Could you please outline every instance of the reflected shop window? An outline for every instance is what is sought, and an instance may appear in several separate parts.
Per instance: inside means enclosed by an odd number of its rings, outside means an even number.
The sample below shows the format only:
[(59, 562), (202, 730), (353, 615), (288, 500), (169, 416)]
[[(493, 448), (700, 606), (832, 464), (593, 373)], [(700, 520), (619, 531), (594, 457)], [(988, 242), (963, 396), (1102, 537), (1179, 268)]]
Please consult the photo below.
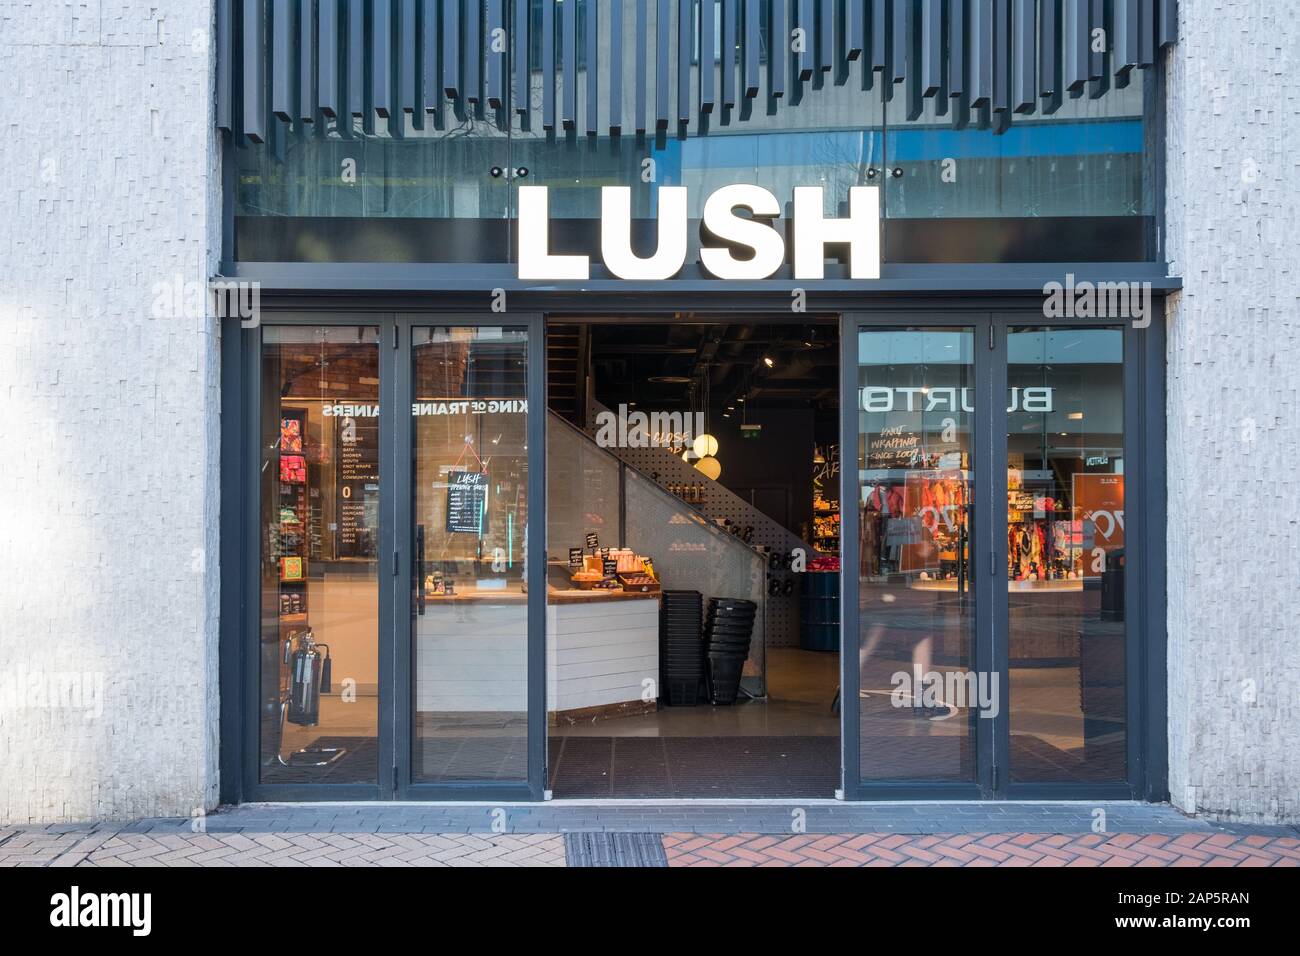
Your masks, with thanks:
[(413, 518), (414, 564), (411, 630), (413, 674), (412, 780), (417, 783), (468, 781), (523, 781), (527, 775), (527, 605), (525, 557), (528, 539), (527, 332), (521, 328), (418, 328), (413, 331)]
[(1123, 332), (1118, 329), (1013, 329), (1008, 336), (1008, 375), (1013, 397), (1008, 418), (1007, 482), (1011, 772), (1012, 782), (1100, 782), (1126, 779), (1124, 524)]
[(861, 773), (865, 780), (972, 781), (975, 774), (975, 723), (984, 688), (974, 670), (975, 613), (970, 550), (972, 503), (974, 396), (973, 329), (860, 331), (858, 377), (860, 554), (860, 691)]
[(278, 784), (375, 783), (377, 778), (378, 652), (379, 353), (377, 328), (349, 326), (321, 327), (265, 327), (261, 356), (262, 406), (260, 434), (261, 558), (261, 612), (260, 673), (262, 782)]

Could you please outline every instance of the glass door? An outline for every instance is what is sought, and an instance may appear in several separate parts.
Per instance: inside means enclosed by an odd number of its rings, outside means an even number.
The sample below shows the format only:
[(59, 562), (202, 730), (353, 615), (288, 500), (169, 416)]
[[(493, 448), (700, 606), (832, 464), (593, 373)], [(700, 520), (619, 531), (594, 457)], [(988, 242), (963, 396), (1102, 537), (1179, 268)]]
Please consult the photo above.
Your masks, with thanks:
[(1011, 326), (1007, 333), (1008, 404), (1006, 434), (1008, 655), (1009, 781), (1011, 785), (1119, 784), (1128, 778), (1125, 504), (1126, 463), (1125, 440), (1124, 330), (1112, 327), (1047, 327)]
[(856, 580), (856, 664), (846, 665), (845, 685), (848, 695), (846, 738), (858, 740), (845, 766), (855, 765), (862, 787), (920, 790), (926, 788), (971, 791), (982, 784), (989, 760), (980, 754), (981, 740), (992, 740), (990, 718), (998, 688), (988, 666), (987, 641), (980, 641), (984, 602), (978, 595), (978, 474), (985, 461), (977, 422), (988, 404), (980, 387), (987, 364), (978, 348), (986, 321), (963, 326), (947, 316), (949, 324), (854, 327), (843, 363), (853, 391), (844, 446), (855, 450), (845, 482), (843, 526), (852, 526), (853, 545), (845, 534), (845, 573)]
[(381, 335), (387, 317), (366, 314), (326, 326), (313, 317), (284, 315), (252, 332), (250, 416), (257, 422), (247, 431), (256, 443), (248, 496), (258, 504), (245, 514), (250, 538), (257, 542), (255, 651), (246, 654), (246, 699), (255, 700), (256, 715), (245, 738), (245, 784), (251, 796), (369, 798), (381, 795), (386, 737), (385, 584), (381, 571), (388, 472), (381, 435), (381, 384), (386, 380)]
[(1132, 796), (1138, 731), (1134, 687), (1142, 646), (1131, 611), (1142, 599), (1129, 585), (1138, 529), (1125, 516), (1125, 483), (1138, 487), (1127, 445), (1136, 411), (1132, 400), (1137, 332), (1094, 321), (1047, 327), (1037, 313), (949, 313), (846, 317), (843, 364), (857, 373), (841, 397), (857, 410), (842, 421), (844, 447), (856, 449), (856, 467), (843, 478), (844, 511), (846, 664), (843, 671), (847, 786), (866, 796), (1105, 799)]
[(403, 480), (398, 509), (399, 575), (410, 583), (395, 600), (398, 709), (396, 720), (398, 789), (403, 794), (433, 798), (454, 791), (540, 799), (544, 740), (538, 730), (541, 686), (534, 676), (542, 637), (534, 622), (544, 599), (544, 588), (533, 584), (530, 568), (543, 568), (531, 530), (542, 512), (540, 488), (544, 487), (544, 441), (534, 433), (541, 366), (532, 352), (541, 344), (534, 317), (503, 317), (493, 326), (477, 317), (399, 317), (398, 383), (399, 433), (397, 455)]

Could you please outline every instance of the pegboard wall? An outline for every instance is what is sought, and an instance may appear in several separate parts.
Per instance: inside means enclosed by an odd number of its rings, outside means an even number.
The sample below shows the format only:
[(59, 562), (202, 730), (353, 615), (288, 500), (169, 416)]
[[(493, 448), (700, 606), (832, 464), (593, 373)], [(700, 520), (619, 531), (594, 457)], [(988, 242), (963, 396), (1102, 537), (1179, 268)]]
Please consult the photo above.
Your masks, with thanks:
[[(800, 595), (802, 575), (790, 572), (783, 565), (773, 570), (771, 555), (786, 556), (795, 548), (802, 548), (810, 558), (818, 553), (806, 542), (719, 483), (709, 479), (693, 466), (663, 447), (632, 448), (616, 447), (608, 450), (666, 490), (675, 484), (691, 484), (702, 488), (702, 501), (691, 503), (709, 520), (722, 525), (729, 520), (731, 528), (754, 529), (748, 544), (768, 557), (768, 582), (775, 578), (780, 584), (782, 592), (767, 597), (765, 639), (766, 646), (798, 646), (801, 622)], [(593, 436), (596, 432), (596, 415), (610, 410), (594, 400), (588, 400), (587, 432)], [(787, 583), (792, 590), (786, 593)]]

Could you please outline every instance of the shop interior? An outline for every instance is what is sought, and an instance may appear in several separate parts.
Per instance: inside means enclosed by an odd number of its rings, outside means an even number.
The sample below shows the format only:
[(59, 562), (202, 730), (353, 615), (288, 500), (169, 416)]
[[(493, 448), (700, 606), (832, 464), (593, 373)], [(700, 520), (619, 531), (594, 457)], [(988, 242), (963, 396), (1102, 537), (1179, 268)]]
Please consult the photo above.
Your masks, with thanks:
[(717, 324), (693, 315), (642, 323), (619, 317), (569, 325), (559, 318), (548, 326), (548, 666), (549, 786), (556, 798), (832, 796), (839, 783), (839, 365), (837, 328), (831, 324)]

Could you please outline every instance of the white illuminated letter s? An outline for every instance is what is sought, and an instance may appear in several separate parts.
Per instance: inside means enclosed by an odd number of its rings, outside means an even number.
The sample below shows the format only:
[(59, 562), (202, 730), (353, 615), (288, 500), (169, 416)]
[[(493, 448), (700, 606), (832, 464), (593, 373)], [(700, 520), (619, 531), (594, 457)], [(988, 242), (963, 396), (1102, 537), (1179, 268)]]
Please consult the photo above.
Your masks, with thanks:
[[(718, 239), (752, 248), (755, 254), (747, 260), (737, 259), (730, 249), (705, 247), (700, 250), (701, 262), (710, 273), (719, 279), (738, 280), (760, 280), (768, 278), (778, 270), (784, 258), (785, 247), (781, 235), (763, 220), (779, 216), (781, 211), (779, 202), (770, 191), (755, 185), (736, 184), (717, 189), (706, 202), (703, 214), (704, 227)], [(733, 211), (737, 207), (746, 207), (752, 212), (752, 220), (736, 216)]]

